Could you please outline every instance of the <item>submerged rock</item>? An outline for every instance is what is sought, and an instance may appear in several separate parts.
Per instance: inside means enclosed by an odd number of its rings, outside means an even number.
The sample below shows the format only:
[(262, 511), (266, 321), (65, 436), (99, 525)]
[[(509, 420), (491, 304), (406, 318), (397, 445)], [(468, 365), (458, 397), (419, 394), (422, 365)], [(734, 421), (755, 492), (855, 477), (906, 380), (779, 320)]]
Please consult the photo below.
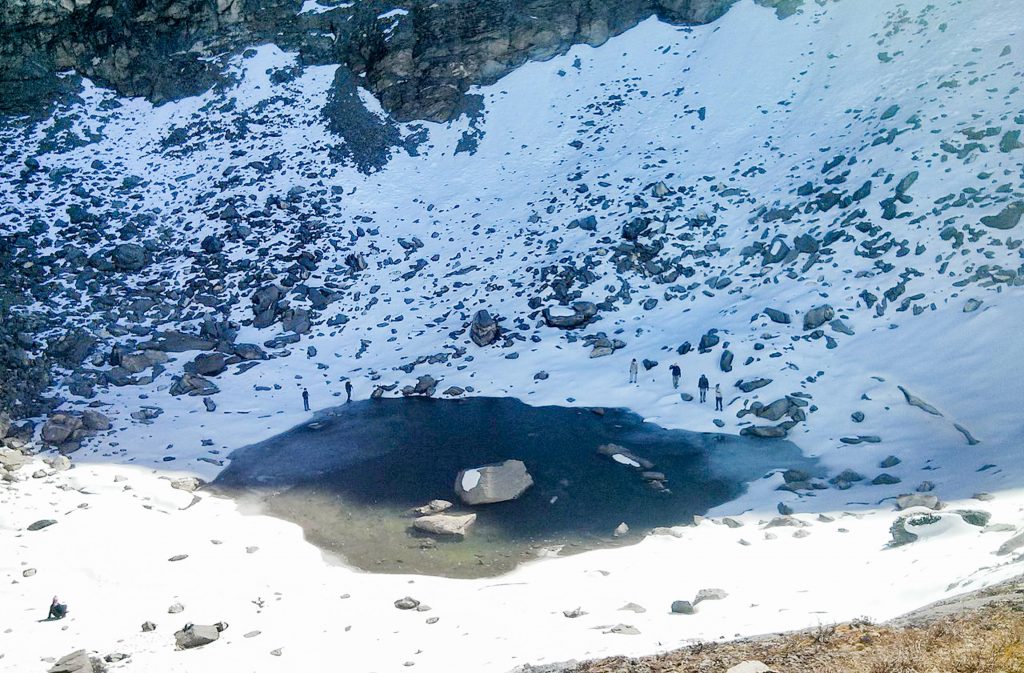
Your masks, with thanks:
[(430, 534), (452, 536), (465, 536), (469, 528), (475, 521), (477, 516), (474, 512), (466, 515), (433, 514), (420, 517), (413, 522), (413, 526), (417, 529)]
[(460, 498), (467, 504), (474, 505), (502, 502), (516, 499), (534, 483), (522, 460), (507, 460), (501, 463), (492, 464), (461, 471), (456, 478), (455, 489)]

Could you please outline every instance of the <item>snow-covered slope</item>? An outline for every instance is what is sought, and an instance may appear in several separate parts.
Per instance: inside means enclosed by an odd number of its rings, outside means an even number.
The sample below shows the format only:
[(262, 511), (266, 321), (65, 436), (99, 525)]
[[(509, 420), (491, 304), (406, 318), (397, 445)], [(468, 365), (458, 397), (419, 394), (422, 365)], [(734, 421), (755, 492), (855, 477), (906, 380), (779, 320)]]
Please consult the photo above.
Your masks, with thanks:
[[(783, 432), (836, 475), (848, 468), (867, 478), (822, 489), (773, 490), (784, 481), (777, 473), (713, 515), (747, 514), (739, 530), (710, 523), (624, 549), (537, 563), (508, 578), (522, 590), (496, 597), (495, 583), (373, 577), (326, 565), (285, 523), (241, 517), (230, 504), (208, 498), (184, 515), (131, 514), (158, 539), (205, 540), (219, 527), (235, 527), (275, 548), (273, 560), (208, 558), (189, 600), (222, 589), (217, 607), (288, 644), (281, 660), (246, 645), (176, 654), (160, 639), (134, 640), (136, 665), (151, 670), (216, 670), (236, 661), (255, 670), (284, 670), (334, 653), (361, 671), (395, 670), (408, 660), (430, 669), (505, 670), (521, 662), (669, 648), (683, 641), (801, 626), (866, 613), (883, 618), (969, 585), (1006, 578), (1015, 555), (992, 555), (1023, 523), (1020, 399), (1024, 399), (1022, 212), (1022, 21), (1015, 2), (839, 2), (809, 4), (787, 20), (745, 1), (712, 25), (680, 29), (651, 20), (596, 49), (582, 46), (548, 62), (529, 64), (479, 93), (483, 112), (449, 124), (390, 124), (368, 94), (359, 95), (373, 115), (352, 117), (347, 142), (330, 133), (323, 115), (335, 69), (296, 66), (296, 57), (265, 45), (238, 57), (231, 86), (157, 108), (86, 85), (80, 98), (40, 125), (6, 128), (2, 228), (34, 235), (50, 289), (34, 306), (132, 353), (157, 330), (197, 330), (204, 317), (241, 322), (235, 343), (260, 344), (272, 356), (248, 370), (236, 363), (214, 379), (216, 411), (171, 384), (196, 353), (171, 354), (172, 362), (128, 376), (99, 356), (61, 381), (94, 398), (70, 396), (64, 410), (99, 401), (116, 431), (89, 439), (75, 456), (84, 485), (134, 462), (140, 488), (161, 489), (141, 468), (173, 468), (211, 478), (226, 452), (304, 421), (299, 392), (308, 387), (315, 408), (333, 404), (347, 378), (363, 398), (377, 385), (408, 385), (424, 374), (474, 394), (515, 396), (530, 403), (630, 407), (663, 426), (722, 432)], [(0, 643), (12, 668), (77, 645), (108, 650), (135, 628), (141, 612), (122, 623), (77, 623), (66, 633), (21, 624)], [(887, 551), (894, 495), (925, 490), (949, 502), (939, 536)], [(83, 563), (61, 566), (84, 596), (105, 597), (120, 579), (130, 600), (168, 601), (145, 577)], [(10, 492), (34, 490), (0, 516), (0, 528), (10, 540), (54, 499), (67, 512), (76, 496), (19, 483)], [(248, 613), (249, 578), (266, 576), (264, 594), (295, 581), (297, 618)], [(810, 537), (769, 541), (753, 525), (772, 516), (780, 500), (813, 525)], [(673, 361), (683, 368), (683, 391), (694, 395), (701, 372), (725, 389), (725, 413), (681, 398), (668, 379)], [(541, 311), (576, 301), (596, 303), (599, 319), (573, 331), (547, 326)], [(399, 623), (389, 602), (416, 589), (443, 617), (437, 625)], [(668, 604), (713, 584), (732, 596), (684, 621), (666, 614)], [(503, 335), (491, 346), (474, 346), (467, 326), (480, 308), (499, 317)], [(104, 268), (115, 244), (148, 242), (142, 269)], [(1005, 531), (970, 526), (948, 512), (958, 507), (989, 510)], [(128, 567), (167, 562), (148, 545), (117, 550)], [(41, 546), (0, 550), (0, 567), (13, 576)], [(364, 587), (364, 607), (320, 606), (351, 584)], [(26, 610), (43, 595), (25, 579), (3, 597)], [(273, 325), (255, 328), (252, 295), (260, 289), (288, 303), (259, 305)], [(54, 544), (84, 544), (91, 526), (50, 531)], [(848, 511), (845, 536), (813, 515)], [(630, 358), (659, 363), (627, 386)], [(621, 621), (638, 627), (639, 636), (602, 633)], [(649, 607), (643, 615), (616, 612), (629, 599)], [(341, 630), (365, 613), (369, 635)], [(569, 622), (560, 613), (580, 604), (591, 614)], [(983, 491), (997, 494), (993, 502), (956, 503)], [(788, 313), (790, 323), (776, 322), (764, 309)], [(744, 393), (737, 382), (771, 381)], [(899, 482), (870, 485), (883, 472)]]

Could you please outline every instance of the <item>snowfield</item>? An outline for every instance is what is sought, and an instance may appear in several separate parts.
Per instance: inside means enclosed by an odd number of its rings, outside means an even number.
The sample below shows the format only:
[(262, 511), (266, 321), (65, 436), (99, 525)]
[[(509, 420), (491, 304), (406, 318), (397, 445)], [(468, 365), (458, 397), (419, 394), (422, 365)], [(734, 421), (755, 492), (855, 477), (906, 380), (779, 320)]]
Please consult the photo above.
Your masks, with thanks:
[[(678, 27), (651, 20), (597, 48), (581, 46), (547, 62), (527, 64), (495, 84), (475, 90), (484, 111), (450, 123), (392, 125), (399, 140), (369, 170), (357, 171), (357, 140), (331, 135), (322, 116), (335, 68), (295, 66), (297, 57), (265, 44), (233, 59), (231, 83), (198, 97), (156, 107), (84, 83), (80, 97), (46, 121), (3, 130), (0, 232), (38, 232), (39, 255), (106, 254), (117, 242), (149, 240), (144, 269), (105, 271), (100, 284), (60, 261), (46, 281), (58, 289), (32, 307), (92, 332), (102, 346), (138, 349), (154, 329), (196, 331), (204, 316), (241, 322), (235, 343), (259, 345), (270, 358), (214, 376), (214, 412), (196, 395), (171, 393), (191, 350), (121, 386), (110, 384), (104, 359), (64, 372), (57, 388), (69, 413), (96, 402), (115, 428), (83, 442), (71, 470), (54, 472), (37, 459), (0, 488), (0, 670), (33, 671), (76, 649), (131, 654), (112, 671), (295, 671), (333, 665), (352, 671), (509, 671), (521, 665), (667, 650), (689, 643), (807, 627), (865, 615), (876, 621), (1020, 574), (1024, 513), (1024, 289), (1024, 186), (1023, 18), (1014, 0), (809, 3), (786, 20), (747, 0), (710, 26)], [(240, 509), (232, 500), (170, 488), (184, 474), (213, 480), (231, 451), (308, 421), (299, 393), (308, 388), (314, 410), (339, 403), (347, 379), (361, 400), (379, 386), (407, 386), (427, 374), (468, 394), (515, 397), (529, 404), (626, 407), (665, 427), (729, 434), (776, 427), (828, 470), (828, 479), (786, 491), (782, 471), (770, 473), (697, 524), (662, 530), (633, 546), (537, 560), (499, 579), (466, 580), (362, 573), (306, 543), (298, 526)], [(230, 625), (217, 643), (176, 652), (172, 633), (186, 623)], [(253, 293), (275, 281), (287, 291), (268, 328), (254, 327)], [(470, 341), (469, 323), (481, 308), (498, 317), (503, 334), (483, 348)], [(571, 331), (548, 326), (542, 316), (571, 317), (576, 300), (596, 303), (599, 318)], [(690, 400), (702, 372), (725, 391), (725, 411)], [(700, 602), (694, 615), (671, 615), (670, 604), (718, 588), (728, 596)], [(937, 495), (944, 507), (895, 510), (898, 495)], [(917, 540), (891, 547), (893, 523), (910, 513)], [(40, 622), (54, 592), (72, 609), (63, 623)], [(628, 385), (630, 359), (658, 361)], [(397, 610), (393, 602), (412, 596), (431, 610)], [(219, 254), (200, 250), (209, 235), (226, 244)], [(682, 367), (682, 389), (673, 391), (668, 365)], [(91, 399), (65, 392), (91, 381)], [(37, 532), (26, 528), (41, 518), (58, 522)], [(371, 101), (369, 114), (386, 126), (385, 113)], [(784, 414), (758, 416), (778, 399)], [(737, 383), (771, 379), (747, 393)]]

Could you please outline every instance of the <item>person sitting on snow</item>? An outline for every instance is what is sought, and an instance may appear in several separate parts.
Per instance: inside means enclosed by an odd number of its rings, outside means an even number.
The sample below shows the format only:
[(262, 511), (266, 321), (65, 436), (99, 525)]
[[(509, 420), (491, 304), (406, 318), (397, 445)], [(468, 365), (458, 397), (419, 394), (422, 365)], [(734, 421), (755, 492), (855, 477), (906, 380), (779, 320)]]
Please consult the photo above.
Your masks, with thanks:
[(67, 605), (60, 603), (58, 597), (54, 596), (51, 603), (47, 619), (58, 620), (64, 618), (67, 613)]

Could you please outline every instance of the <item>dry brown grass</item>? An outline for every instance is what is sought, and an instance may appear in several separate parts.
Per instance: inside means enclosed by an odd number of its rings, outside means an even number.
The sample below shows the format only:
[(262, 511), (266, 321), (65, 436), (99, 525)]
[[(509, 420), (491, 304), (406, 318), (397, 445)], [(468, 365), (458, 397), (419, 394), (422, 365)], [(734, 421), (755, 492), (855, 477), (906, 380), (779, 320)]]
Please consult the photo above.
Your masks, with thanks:
[(852, 623), (821, 627), (805, 632), (726, 643), (707, 643), (662, 655), (640, 658), (616, 658), (580, 664), (571, 673), (722, 673), (732, 666), (746, 660), (760, 660), (780, 673), (1024, 673), (1024, 601), (1018, 593), (1009, 600), (916, 626), (895, 627), (871, 624), (861, 620)]

